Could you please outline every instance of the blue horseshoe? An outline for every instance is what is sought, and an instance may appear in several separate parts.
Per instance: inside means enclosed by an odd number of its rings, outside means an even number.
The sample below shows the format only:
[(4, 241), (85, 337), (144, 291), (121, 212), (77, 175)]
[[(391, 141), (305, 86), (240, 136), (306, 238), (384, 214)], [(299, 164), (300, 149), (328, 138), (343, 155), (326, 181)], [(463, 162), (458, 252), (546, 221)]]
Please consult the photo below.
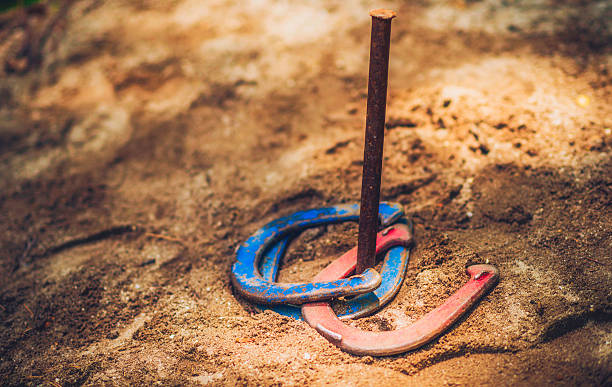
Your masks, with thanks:
[[(354, 298), (350, 300), (336, 300), (333, 305), (336, 315), (342, 320), (362, 317), (373, 313), (381, 308), (393, 298), (402, 284), (408, 264), (410, 253), (410, 247), (396, 246), (386, 252), (381, 272), (382, 281), (380, 286), (373, 291)], [(284, 255), (289, 243), (289, 238), (280, 241), (265, 252), (259, 266), (260, 273), (265, 280), (272, 282), (276, 280), (281, 259)], [(279, 314), (298, 320), (302, 320), (301, 307), (285, 304), (287, 305), (273, 305), (269, 306), (257, 305), (259, 310), (271, 310)], [(408, 227), (412, 235), (413, 229), (412, 222), (408, 220)], [(403, 218), (399, 221), (403, 223)]]
[[(261, 304), (290, 304), (299, 305), (309, 302), (327, 300), (338, 297), (356, 295), (366, 293), (379, 286), (382, 280), (379, 274), (372, 269), (368, 269), (362, 274), (334, 281), (314, 283), (275, 283), (263, 278), (258, 271), (258, 264), (267, 249), (295, 232), (308, 228), (326, 224), (359, 219), (359, 204), (352, 204), (309, 210), (295, 213), (290, 216), (278, 219), (267, 224), (244, 242), (237, 251), (237, 262), (233, 265), (231, 279), (236, 290), (246, 298)], [(399, 204), (382, 202), (379, 206), (379, 214), (382, 225), (386, 226), (393, 223), (404, 214)], [(272, 273), (277, 270), (272, 267)]]

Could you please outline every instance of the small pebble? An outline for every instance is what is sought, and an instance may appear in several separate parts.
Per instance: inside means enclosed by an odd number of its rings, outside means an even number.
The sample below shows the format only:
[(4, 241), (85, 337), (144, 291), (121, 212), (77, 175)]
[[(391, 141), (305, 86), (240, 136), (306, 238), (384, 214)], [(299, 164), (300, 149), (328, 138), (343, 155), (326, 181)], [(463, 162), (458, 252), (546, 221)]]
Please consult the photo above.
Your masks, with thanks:
[(579, 106), (583, 107), (587, 107), (590, 103), (590, 99), (588, 96), (584, 95), (580, 95), (576, 98), (576, 102)]

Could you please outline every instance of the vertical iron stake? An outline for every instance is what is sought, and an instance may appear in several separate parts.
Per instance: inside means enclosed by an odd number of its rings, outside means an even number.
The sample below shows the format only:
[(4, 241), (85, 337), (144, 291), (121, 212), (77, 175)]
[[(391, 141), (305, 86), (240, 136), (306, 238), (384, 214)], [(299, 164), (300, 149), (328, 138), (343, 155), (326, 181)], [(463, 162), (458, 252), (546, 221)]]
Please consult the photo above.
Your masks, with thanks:
[(366, 269), (374, 266), (375, 262), (376, 236), (378, 229), (378, 215), (380, 192), (386, 106), (389, 57), (391, 22), (396, 15), (394, 11), (382, 9), (369, 11), (372, 19), (367, 108), (365, 139), (359, 226), (357, 261), (355, 273), (360, 274)]

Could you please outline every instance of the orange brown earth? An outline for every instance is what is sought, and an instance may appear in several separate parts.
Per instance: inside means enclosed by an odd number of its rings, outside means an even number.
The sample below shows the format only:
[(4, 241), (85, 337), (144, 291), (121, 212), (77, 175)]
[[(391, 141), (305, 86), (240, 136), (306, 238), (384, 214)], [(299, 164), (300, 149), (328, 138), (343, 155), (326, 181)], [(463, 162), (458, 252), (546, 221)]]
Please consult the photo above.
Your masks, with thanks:
[[(612, 7), (608, 1), (511, 1), (323, 2), (254, 1), (250, 2), (178, 0), (169, 2), (84, 0), (10, 11), (0, 15), (0, 351), (0, 380), (6, 385), (305, 385), (544, 385), (610, 385), (612, 368), (612, 132)], [(352, 323), (365, 329), (386, 330), (404, 327), (438, 305), (466, 281), (465, 265), (490, 261), (502, 275), (498, 286), (445, 335), (418, 350), (390, 357), (360, 357), (343, 353), (303, 323), (268, 312), (260, 313), (232, 291), (229, 274), (236, 246), (267, 222), (294, 211), (359, 200), (369, 45), (370, 9), (387, 7), (398, 11), (392, 30), (388, 109), (382, 199), (402, 203), (415, 222), (416, 243), (402, 289), (391, 304), (375, 315)], [(305, 232), (292, 245), (279, 276), (281, 281), (308, 280), (334, 258), (355, 245), (357, 226), (346, 224)]]

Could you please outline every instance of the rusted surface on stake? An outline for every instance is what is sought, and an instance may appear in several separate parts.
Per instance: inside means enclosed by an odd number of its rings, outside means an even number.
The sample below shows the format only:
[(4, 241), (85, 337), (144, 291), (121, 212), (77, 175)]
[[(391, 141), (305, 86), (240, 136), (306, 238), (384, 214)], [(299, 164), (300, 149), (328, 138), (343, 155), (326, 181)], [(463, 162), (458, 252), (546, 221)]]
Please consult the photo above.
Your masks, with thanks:
[(376, 237), (378, 226), (378, 208), (380, 196), (380, 191), (386, 105), (389, 56), (391, 21), (396, 15), (394, 11), (381, 9), (371, 11), (372, 22), (367, 109), (363, 170), (359, 225), (358, 247), (356, 273), (361, 273), (368, 268), (373, 267), (375, 262)]

